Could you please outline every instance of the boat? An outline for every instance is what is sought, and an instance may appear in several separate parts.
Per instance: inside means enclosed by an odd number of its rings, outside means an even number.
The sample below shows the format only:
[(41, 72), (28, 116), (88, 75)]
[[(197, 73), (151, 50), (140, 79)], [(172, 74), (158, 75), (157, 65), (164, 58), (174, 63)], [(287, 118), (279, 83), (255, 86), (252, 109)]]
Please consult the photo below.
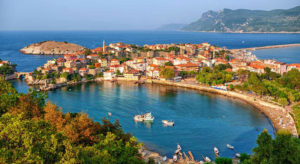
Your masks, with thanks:
[(153, 121), (154, 119), (154, 118), (151, 113), (152, 112), (144, 114), (144, 121)]
[(219, 158), (219, 151), (217, 147), (214, 147), (214, 152), (217, 158), (218, 156)]
[(234, 148), (235, 147), (229, 144), (227, 144), (226, 147), (233, 150)]
[(153, 121), (154, 119), (154, 118), (151, 113), (150, 111), (149, 113), (147, 113), (143, 115), (136, 115), (134, 118), (135, 121), (140, 122), (149, 121)]
[(164, 120), (162, 120), (162, 123), (167, 126), (174, 126), (174, 121)]

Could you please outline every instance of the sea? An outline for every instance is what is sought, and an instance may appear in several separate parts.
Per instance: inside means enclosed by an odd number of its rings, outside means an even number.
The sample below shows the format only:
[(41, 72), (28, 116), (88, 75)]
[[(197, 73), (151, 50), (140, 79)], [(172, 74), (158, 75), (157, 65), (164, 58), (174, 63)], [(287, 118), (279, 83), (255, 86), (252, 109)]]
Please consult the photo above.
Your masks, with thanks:
[[(225, 97), (192, 90), (160, 85), (138, 85), (131, 83), (115, 83), (105, 82), (103, 83), (89, 83), (66, 87), (48, 92), (48, 100), (62, 107), (63, 112), (85, 112), (96, 121), (101, 122), (102, 117), (108, 117), (107, 112), (112, 112), (111, 121), (119, 120), (124, 131), (132, 134), (149, 149), (171, 158), (176, 148), (177, 144), (181, 145), (184, 152), (191, 151), (198, 160), (202, 159), (202, 155), (214, 158), (213, 146), (219, 147), (221, 156), (232, 157), (239, 152), (251, 153), (256, 144), (256, 139), (262, 130), (266, 128), (273, 137), (275, 132), (268, 118), (251, 105)], [(64, 41), (75, 43), (90, 48), (95, 48), (101, 46), (104, 39), (107, 44), (121, 42), (138, 45), (163, 43), (198, 43), (207, 42), (211, 44), (232, 49), (296, 43), (300, 43), (300, 34), (249, 34), (215, 33), (160, 31), (11, 31), (9, 32), (0, 32), (0, 59), (7, 60), (17, 64), (17, 71), (32, 71), (37, 67), (42, 65), (48, 60), (58, 56), (25, 55), (18, 52), (22, 48), (33, 43), (47, 40)], [(288, 63), (300, 62), (299, 47), (258, 50), (253, 52), (260, 58), (267, 58), (276, 59)], [(133, 119), (134, 115), (151, 112), (155, 118), (152, 124), (135, 123)], [(24, 81), (15, 79), (12, 83), (19, 92), (27, 92), (29, 88)], [(160, 120), (165, 120), (174, 120), (176, 126), (170, 127), (164, 127)], [(235, 150), (226, 149), (226, 143), (234, 146)]]

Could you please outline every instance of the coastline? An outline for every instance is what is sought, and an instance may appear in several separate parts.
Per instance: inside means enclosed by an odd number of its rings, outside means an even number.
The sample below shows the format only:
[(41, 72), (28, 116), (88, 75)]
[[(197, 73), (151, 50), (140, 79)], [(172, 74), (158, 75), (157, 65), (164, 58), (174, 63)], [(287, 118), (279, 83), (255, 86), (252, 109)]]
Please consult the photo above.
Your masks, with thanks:
[(266, 49), (281, 48), (292, 47), (296, 47), (300, 46), (300, 43), (295, 43), (293, 44), (289, 44), (273, 45), (268, 46), (256, 47), (245, 48), (235, 49), (229, 49), (232, 51), (237, 51), (248, 50), (252, 51), (257, 50)]
[[(235, 91), (227, 91), (215, 89), (210, 87), (197, 84), (189, 84), (181, 82), (164, 81), (160, 80), (152, 79), (147, 80), (143, 79), (140, 81), (150, 84), (170, 85), (171, 86), (193, 89), (200, 91), (221, 95), (231, 98), (240, 100), (245, 102), (255, 107), (261, 112), (271, 121), (272, 125), (275, 129), (277, 131), (281, 129), (285, 129), (291, 132), (293, 136), (298, 136), (298, 135), (294, 119), (290, 113), (287, 109), (267, 101), (261, 99), (260, 97), (248, 94), (243, 93), (241, 92), (239, 93)], [(46, 87), (40, 84), (40, 90), (44, 91), (48, 91), (57, 89), (62, 87), (80, 84), (80, 83), (93, 82), (100, 82), (107, 81), (102, 78), (97, 78), (92, 80), (85, 80), (77, 82), (71, 82), (56, 84), (51, 84)], [(122, 78), (118, 78), (116, 81), (139, 82), (139, 81), (131, 79)]]
[(271, 122), (276, 131), (280, 130), (281, 129), (285, 129), (291, 132), (293, 136), (298, 136), (298, 135), (294, 119), (293, 118), (288, 110), (280, 106), (267, 102), (263, 100), (258, 97), (256, 97), (232, 91), (227, 91), (214, 89), (206, 86), (190, 84), (178, 83), (173, 82), (169, 81), (153, 80), (149, 81), (147, 81), (147, 83), (151, 83), (165, 85), (169, 85), (173, 86), (186, 88), (199, 90), (200, 91), (221, 95), (231, 98), (241, 100), (255, 107), (265, 115)]

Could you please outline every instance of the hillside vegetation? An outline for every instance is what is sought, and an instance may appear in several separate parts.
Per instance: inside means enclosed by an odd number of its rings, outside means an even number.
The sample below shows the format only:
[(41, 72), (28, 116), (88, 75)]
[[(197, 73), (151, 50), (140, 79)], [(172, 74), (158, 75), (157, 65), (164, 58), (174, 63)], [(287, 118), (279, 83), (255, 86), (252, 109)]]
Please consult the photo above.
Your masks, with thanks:
[(182, 28), (182, 30), (187, 31), (202, 31), (225, 32), (300, 32), (300, 6), (286, 10), (280, 9), (268, 11), (257, 10), (237, 9), (239, 10), (224, 9), (218, 12), (214, 11), (210, 11), (203, 13), (202, 17), (198, 20)]

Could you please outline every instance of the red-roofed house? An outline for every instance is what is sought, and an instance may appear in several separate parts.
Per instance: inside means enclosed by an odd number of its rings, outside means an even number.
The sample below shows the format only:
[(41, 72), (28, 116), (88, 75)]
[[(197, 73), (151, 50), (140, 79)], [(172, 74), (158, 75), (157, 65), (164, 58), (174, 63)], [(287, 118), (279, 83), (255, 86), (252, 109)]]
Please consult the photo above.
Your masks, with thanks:
[(120, 65), (120, 61), (116, 59), (112, 59), (110, 62), (111, 67), (113, 65)]
[(300, 64), (299, 63), (296, 63), (288, 65), (288, 71), (292, 70), (293, 69), (298, 69), (300, 72)]
[(65, 54), (64, 57), (67, 61), (74, 60), (72, 59), (77, 59), (77, 55), (73, 54)]
[(265, 72), (264, 69), (265, 67), (263, 65), (259, 65), (251, 64), (249, 66), (249, 71), (258, 73), (261, 74), (259, 73), (264, 73)]
[(66, 72), (70, 74), (74, 73), (73, 72), (73, 69), (69, 68), (65, 68), (61, 71), (64, 72)]
[(194, 71), (198, 72), (199, 68), (199, 65), (192, 63), (188, 63), (184, 64), (180, 64), (175, 66), (176, 67), (178, 71)]
[(79, 69), (79, 73), (81, 76), (85, 76), (88, 72), (88, 69), (84, 67)]
[(93, 60), (97, 60), (99, 56), (96, 54), (90, 54), (92, 55), (88, 55), (87, 58)]
[(182, 56), (179, 57), (174, 60), (174, 65), (186, 64), (191, 60), (189, 58)]
[(157, 58), (153, 58), (153, 64), (157, 65), (162, 66), (167, 62), (168, 62), (168, 60), (164, 58), (160, 57), (155, 57)]

